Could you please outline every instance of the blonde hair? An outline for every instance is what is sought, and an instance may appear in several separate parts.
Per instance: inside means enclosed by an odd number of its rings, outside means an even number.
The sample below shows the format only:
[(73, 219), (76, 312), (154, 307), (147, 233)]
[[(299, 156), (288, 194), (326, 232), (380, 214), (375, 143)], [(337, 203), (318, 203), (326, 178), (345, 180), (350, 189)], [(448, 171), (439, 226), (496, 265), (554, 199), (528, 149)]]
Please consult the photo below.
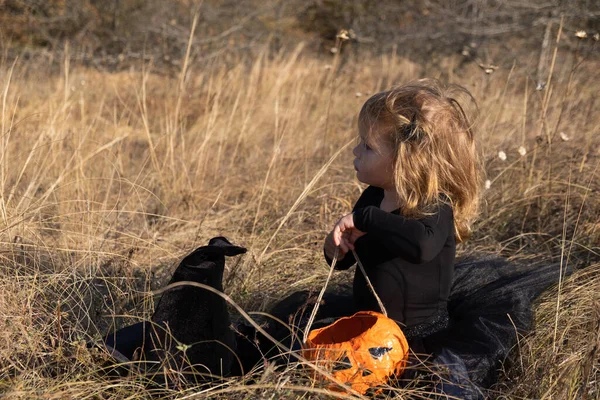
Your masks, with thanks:
[(457, 85), (444, 86), (436, 79), (423, 79), (408, 83), (374, 95), (365, 102), (359, 114), (359, 123), (369, 126), (367, 139), (376, 145), (384, 141), (393, 149), (394, 171), (394, 180), (403, 215), (410, 218), (420, 218), (430, 214), (441, 201), (452, 205), (457, 242), (462, 242), (470, 237), (472, 224), (479, 211), (480, 189), (483, 175), (475, 142), (472, 122), (463, 109), (463, 103), (470, 103), (477, 109), (476, 102), (467, 89)]

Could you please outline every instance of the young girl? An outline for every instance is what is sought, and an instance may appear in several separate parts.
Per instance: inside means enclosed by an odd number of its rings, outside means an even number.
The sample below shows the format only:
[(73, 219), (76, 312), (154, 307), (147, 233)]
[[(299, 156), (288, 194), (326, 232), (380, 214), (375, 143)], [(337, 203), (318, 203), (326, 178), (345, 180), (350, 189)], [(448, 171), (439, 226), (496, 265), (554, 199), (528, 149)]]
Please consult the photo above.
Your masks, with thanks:
[[(463, 110), (462, 102), (474, 100), (466, 89), (455, 85), (445, 87), (438, 80), (422, 79), (376, 94), (367, 100), (360, 111), (358, 125), (360, 140), (354, 150), (354, 166), (359, 181), (368, 185), (354, 206), (353, 212), (342, 217), (325, 240), (324, 253), (330, 266), (337, 246), (339, 251), (336, 269), (347, 269), (357, 261), (349, 250), (355, 250), (375, 290), (392, 318), (401, 326), (409, 342), (445, 328), (448, 323), (447, 304), (453, 279), (456, 243), (464, 242), (471, 234), (470, 224), (477, 213), (481, 175), (471, 122)], [(371, 293), (363, 274), (357, 269), (354, 276), (353, 291), (354, 309), (380, 311), (375, 298)]]
[[(475, 101), (467, 90), (457, 85), (445, 86), (436, 80), (427, 79), (415, 81), (374, 95), (361, 107), (358, 124), (360, 140), (354, 150), (354, 164), (358, 180), (368, 185), (354, 206), (353, 212), (342, 217), (325, 240), (324, 253), (330, 266), (337, 247), (339, 251), (336, 269), (347, 269), (356, 262), (351, 249), (355, 251), (389, 316), (401, 326), (411, 348), (410, 367), (403, 375), (399, 384), (406, 383), (419, 374), (418, 365), (426, 357), (434, 392), (465, 399), (484, 399), (486, 389), (495, 383), (499, 367), (515, 344), (517, 336), (529, 332), (533, 323), (532, 303), (546, 288), (558, 280), (560, 266), (555, 264), (517, 264), (492, 254), (479, 254), (473, 259), (464, 259), (455, 264), (456, 245), (470, 238), (472, 221), (477, 215), (483, 174), (475, 144), (472, 122), (462, 107)], [(354, 275), (352, 311), (381, 309), (358, 268)], [(333, 298), (327, 311), (331, 314), (349, 311), (343, 302)]]

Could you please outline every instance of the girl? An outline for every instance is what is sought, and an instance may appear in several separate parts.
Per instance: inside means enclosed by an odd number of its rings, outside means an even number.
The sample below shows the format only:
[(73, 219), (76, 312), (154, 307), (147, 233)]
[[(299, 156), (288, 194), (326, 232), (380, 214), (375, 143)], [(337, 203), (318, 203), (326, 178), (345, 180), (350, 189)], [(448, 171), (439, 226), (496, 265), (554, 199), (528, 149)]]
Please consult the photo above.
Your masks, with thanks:
[[(368, 185), (354, 206), (353, 212), (342, 217), (325, 240), (324, 252), (330, 266), (337, 246), (339, 250), (336, 269), (347, 269), (356, 262), (351, 250), (355, 250), (374, 288), (391, 318), (401, 326), (411, 349), (410, 363), (415, 367), (424, 354), (433, 367), (434, 376), (444, 376), (441, 380), (433, 377), (433, 391), (464, 399), (483, 399), (487, 388), (495, 383), (499, 366), (516, 342), (517, 334), (524, 334), (531, 329), (533, 320), (532, 303), (546, 288), (558, 280), (560, 264), (512, 264), (495, 255), (479, 255), (473, 260), (464, 259), (454, 265), (456, 244), (464, 242), (471, 234), (471, 224), (477, 214), (483, 174), (475, 144), (472, 123), (462, 107), (468, 103), (476, 104), (467, 89), (454, 85), (446, 87), (436, 80), (427, 79), (416, 81), (376, 94), (367, 100), (360, 111), (358, 124), (360, 141), (354, 149), (354, 164), (358, 180)], [(380, 309), (361, 271), (356, 270), (353, 284), (353, 311)], [(419, 372), (414, 368), (406, 371), (401, 379), (406, 384)], [(339, 313), (344, 301), (330, 301), (330, 313)]]
[[(349, 250), (355, 250), (390, 317), (400, 325), (409, 340), (439, 331), (448, 325), (447, 304), (452, 283), (456, 243), (464, 242), (471, 234), (470, 224), (477, 213), (481, 176), (472, 125), (461, 105), (462, 100), (475, 101), (467, 90), (456, 85), (445, 87), (437, 80), (422, 79), (376, 94), (367, 100), (360, 111), (358, 124), (360, 140), (354, 150), (354, 166), (359, 181), (368, 185), (354, 206), (353, 212), (342, 217), (325, 240), (324, 250), (326, 259), (331, 266), (335, 250), (339, 245), (339, 259), (335, 269), (347, 269), (357, 261)], [(354, 305), (357, 310), (380, 310), (359, 269), (354, 275), (353, 292)]]

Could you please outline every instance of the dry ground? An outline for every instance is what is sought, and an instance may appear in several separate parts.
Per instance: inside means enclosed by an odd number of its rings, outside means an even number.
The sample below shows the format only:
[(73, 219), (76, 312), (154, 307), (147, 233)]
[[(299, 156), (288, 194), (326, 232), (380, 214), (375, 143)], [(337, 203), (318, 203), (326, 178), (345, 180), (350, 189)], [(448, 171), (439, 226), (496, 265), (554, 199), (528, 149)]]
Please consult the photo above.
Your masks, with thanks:
[[(97, 374), (102, 356), (85, 348), (85, 342), (151, 314), (154, 300), (147, 292), (164, 284), (179, 257), (219, 233), (248, 248), (249, 253), (228, 263), (225, 279), (226, 292), (246, 310), (260, 311), (292, 291), (321, 287), (328, 269), (321, 255), (322, 240), (337, 218), (348, 212), (363, 187), (355, 180), (349, 143), (356, 137), (356, 114), (368, 96), (391, 85), (426, 75), (465, 85), (479, 101), (478, 138), (489, 183), (474, 236), (458, 253), (491, 252), (511, 258), (576, 265), (580, 270), (545, 295), (537, 308), (537, 328), (534, 334), (521, 338), (513, 367), (503, 374), (494, 394), (498, 398), (600, 398), (600, 295), (600, 206), (598, 201), (600, 152), (598, 98), (600, 70), (593, 38), (586, 38), (577, 50), (560, 50), (548, 68), (547, 87), (536, 91), (537, 55), (507, 61), (490, 49), (489, 56), (500, 67), (492, 73), (454, 56), (419, 66), (393, 53), (380, 57), (314, 58), (300, 47), (272, 54), (266, 46), (255, 54), (185, 63), (180, 74), (171, 75), (155, 71), (148, 62), (126, 72), (107, 73), (75, 65), (67, 57), (58, 64), (20, 60), (0, 64), (2, 99), (0, 202), (0, 391), (10, 398), (147, 398), (139, 376), (109, 383)], [(324, 394), (306, 384), (298, 370), (275, 371), (269, 364), (256, 370), (252, 386), (235, 379), (215, 388), (159, 392), (164, 396), (194, 397), (194, 393), (219, 397), (320, 397)], [(334, 277), (337, 283), (350, 281), (352, 274), (340, 273)]]

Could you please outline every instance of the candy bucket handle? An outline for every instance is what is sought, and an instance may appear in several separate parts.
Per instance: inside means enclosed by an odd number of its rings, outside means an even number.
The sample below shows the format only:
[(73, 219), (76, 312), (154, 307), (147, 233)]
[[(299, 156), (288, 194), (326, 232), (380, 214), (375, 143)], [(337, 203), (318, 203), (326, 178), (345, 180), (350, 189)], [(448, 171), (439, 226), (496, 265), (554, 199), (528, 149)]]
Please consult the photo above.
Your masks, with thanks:
[(352, 250), (352, 252), (360, 269), (361, 270), (370, 289), (376, 299), (381, 310), (383, 315), (388, 316), (387, 310), (385, 308), (381, 300), (377, 294), (369, 279), (365, 270), (355, 250)]
[[(339, 247), (336, 247), (334, 255), (329, 272), (324, 285), (318, 297), (314, 307), (312, 311), (307, 324), (304, 331), (303, 338), (303, 343), (304, 345), (307, 341), (311, 326), (316, 316), (320, 303), (325, 292), (333, 272), (338, 259), (339, 251)], [(369, 279), (363, 266), (355, 250), (352, 250), (352, 253), (360, 269), (363, 274), (368, 285), (371, 291), (375, 297), (381, 310), (383, 314), (387, 317), (387, 311), (384, 306), (381, 300), (377, 294)]]

